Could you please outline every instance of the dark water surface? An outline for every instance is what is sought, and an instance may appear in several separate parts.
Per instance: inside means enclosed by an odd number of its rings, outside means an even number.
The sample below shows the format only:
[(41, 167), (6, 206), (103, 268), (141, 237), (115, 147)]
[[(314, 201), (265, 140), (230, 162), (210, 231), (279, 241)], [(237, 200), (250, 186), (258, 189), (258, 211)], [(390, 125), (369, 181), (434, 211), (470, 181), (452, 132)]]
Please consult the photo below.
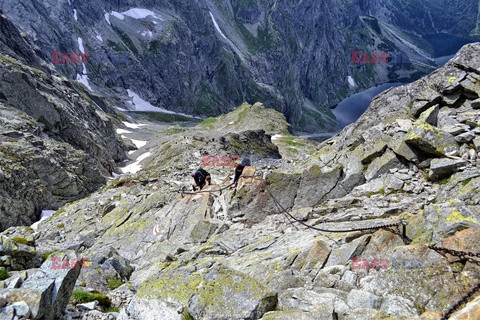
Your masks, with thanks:
[(405, 83), (398, 82), (394, 83), (385, 83), (368, 89), (359, 93), (353, 95), (345, 99), (340, 103), (338, 104), (336, 108), (332, 110), (338, 121), (338, 125), (337, 129), (340, 130), (347, 125), (354, 122), (365, 112), (373, 98), (380, 93), (392, 87), (400, 86)]

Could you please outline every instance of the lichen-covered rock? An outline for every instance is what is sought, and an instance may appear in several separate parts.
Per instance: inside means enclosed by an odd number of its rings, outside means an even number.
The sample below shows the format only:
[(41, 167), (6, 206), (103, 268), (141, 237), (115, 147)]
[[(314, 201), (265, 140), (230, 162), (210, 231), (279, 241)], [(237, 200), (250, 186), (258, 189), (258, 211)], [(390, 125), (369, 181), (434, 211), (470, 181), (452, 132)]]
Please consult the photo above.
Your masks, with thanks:
[(419, 115), (421, 116), (418, 117), (418, 121), (427, 123), (433, 126), (437, 126), (439, 110), (439, 107), (440, 106), (436, 105), (431, 107)]
[(39, 267), (42, 263), (42, 259), (36, 251), (35, 248), (24, 243), (15, 242), (21, 240), (25, 238), (11, 238), (1, 235), (0, 236), (0, 256), (7, 257), (9, 258), (2, 261), (2, 265), (10, 270), (19, 270)]
[(276, 294), (269, 291), (265, 286), (249, 276), (224, 267), (219, 267), (203, 272), (190, 274), (186, 273), (165, 273), (144, 283), (140, 289), (139, 296), (145, 298), (155, 297), (161, 301), (171, 301), (182, 304), (188, 308), (188, 312), (196, 319), (230, 319), (234, 318), (253, 319), (261, 318), (264, 313), (273, 310), (277, 303)]
[(406, 143), (414, 146), (419, 149), (431, 154), (443, 156), (446, 155), (453, 155), (458, 152), (459, 147), (453, 136), (448, 133), (437, 128), (425, 122), (416, 122), (406, 135), (404, 139)]

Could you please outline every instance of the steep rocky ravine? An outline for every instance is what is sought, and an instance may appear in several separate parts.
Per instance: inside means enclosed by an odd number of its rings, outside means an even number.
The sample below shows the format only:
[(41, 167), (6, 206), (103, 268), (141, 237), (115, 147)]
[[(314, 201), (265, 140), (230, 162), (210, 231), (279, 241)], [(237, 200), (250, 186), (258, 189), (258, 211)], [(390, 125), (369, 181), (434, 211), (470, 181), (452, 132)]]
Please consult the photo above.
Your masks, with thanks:
[[(37, 319), (263, 319), (437, 319), (480, 281), (479, 258), (452, 255), (432, 249), (431, 245), (457, 250), (478, 253), (480, 241), (480, 162), (477, 155), (480, 150), (480, 48), (479, 43), (466, 46), (444, 67), (411, 84), (391, 89), (374, 99), (366, 113), (357, 121), (332, 138), (320, 144), (289, 135), (290, 129), (283, 115), (258, 103), (254, 105), (245, 104), (229, 114), (206, 120), (194, 127), (171, 126), (140, 149), (142, 170), (133, 175), (122, 175), (88, 197), (65, 205), (51, 217), (32, 227), (12, 227), (0, 234), (0, 262), (10, 275), (0, 286), (0, 313), (6, 320), (21, 314)], [(219, 156), (249, 154), (270, 158), (280, 158), (277, 166), (258, 165), (246, 168), (236, 189), (226, 188), (231, 182), (232, 167), (205, 167), (212, 174), (213, 184), (205, 188), (208, 192), (192, 194), (180, 190), (190, 190), (190, 172), (199, 166), (204, 153)], [(449, 319), (478, 319), (480, 315), (480, 298), (476, 295)], [(88, 259), (84, 269), (52, 269), (60, 260)], [(284, 214), (284, 210), (305, 224), (328, 230), (346, 230), (338, 233), (320, 232), (295, 223)], [(362, 259), (370, 261), (369, 268), (360, 268)], [(150, 130), (148, 122), (134, 130)], [(402, 234), (401, 219), (406, 222), (406, 233)]]

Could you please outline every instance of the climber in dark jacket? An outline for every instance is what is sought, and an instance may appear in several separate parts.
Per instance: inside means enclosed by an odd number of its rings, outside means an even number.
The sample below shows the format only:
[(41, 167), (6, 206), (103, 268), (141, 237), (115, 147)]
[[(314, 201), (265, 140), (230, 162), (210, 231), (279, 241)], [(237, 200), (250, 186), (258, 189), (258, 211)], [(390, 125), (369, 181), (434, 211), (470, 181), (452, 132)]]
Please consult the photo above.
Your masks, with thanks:
[(234, 178), (233, 185), (234, 189), (237, 185), (239, 179), (242, 174), (245, 167), (251, 165), (250, 158), (248, 157), (242, 157), (242, 161), (241, 164), (238, 164), (235, 169), (235, 173)]
[(207, 181), (210, 186), (211, 182), (211, 177), (209, 173), (205, 170), (201, 168), (199, 170), (193, 171), (191, 175), (194, 179), (195, 180), (195, 184), (191, 185), (193, 186), (193, 191), (196, 191), (197, 187), (201, 190), (202, 190), (206, 183)]

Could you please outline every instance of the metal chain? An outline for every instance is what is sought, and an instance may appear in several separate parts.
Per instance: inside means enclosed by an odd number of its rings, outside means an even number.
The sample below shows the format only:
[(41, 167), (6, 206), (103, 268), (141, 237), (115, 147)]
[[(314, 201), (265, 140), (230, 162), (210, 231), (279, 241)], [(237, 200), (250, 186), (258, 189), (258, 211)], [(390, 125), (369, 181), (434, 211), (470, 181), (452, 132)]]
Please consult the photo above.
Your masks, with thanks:
[(443, 315), (441, 319), (442, 320), (447, 320), (451, 314), (463, 304), (467, 302), (476, 292), (480, 290), (480, 283), (479, 283), (464, 296), (447, 310)]
[(442, 247), (438, 247), (434, 245), (429, 245), (428, 248), (434, 250), (438, 252), (442, 252), (447, 253), (454, 256), (460, 257), (464, 258), (463, 257), (467, 256), (476, 257), (480, 258), (480, 253), (469, 252), (461, 251), (454, 250)]
[[(476, 292), (480, 290), (480, 283), (479, 283), (465, 295), (445, 312), (440, 320), (447, 320), (452, 313), (460, 306), (468, 301)], [(454, 250), (442, 247), (438, 247), (434, 245), (429, 245), (428, 248), (436, 251), (440, 253), (442, 252), (449, 254), (453, 256), (464, 258), (467, 256), (476, 257), (480, 257), (480, 253), (461, 251)]]
[(276, 204), (282, 211), (286, 216), (298, 223), (310, 229), (322, 232), (341, 233), (356, 231), (364, 231), (376, 229), (395, 227), (397, 227), (402, 223), (403, 225), (403, 221), (398, 222), (393, 224), (387, 224), (373, 227), (355, 228), (339, 230), (332, 230), (319, 228), (305, 223), (302, 221), (296, 218), (287, 211), (272, 194), (268, 187), (265, 187), (265, 188), (272, 198)]

